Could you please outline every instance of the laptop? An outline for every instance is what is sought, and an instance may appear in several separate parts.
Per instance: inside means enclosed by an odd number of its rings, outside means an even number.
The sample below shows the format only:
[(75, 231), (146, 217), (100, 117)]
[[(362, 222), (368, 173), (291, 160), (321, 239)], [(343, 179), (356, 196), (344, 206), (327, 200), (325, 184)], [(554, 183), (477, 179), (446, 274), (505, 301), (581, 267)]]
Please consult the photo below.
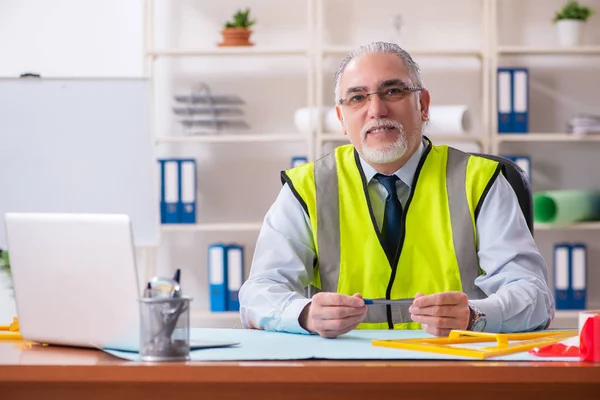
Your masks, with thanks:
[(24, 339), (48, 344), (134, 351), (139, 350), (139, 309), (138, 298), (140, 293), (130, 219), (127, 215), (90, 214), (7, 213), (5, 222), (17, 313), (21, 333)]
[[(109, 214), (19, 213), (7, 213), (5, 223), (17, 313), (21, 335), (24, 339), (45, 344), (138, 352), (140, 340), (140, 316), (138, 300), (142, 292), (138, 279), (131, 222), (127, 215)], [(191, 338), (190, 350), (235, 346), (240, 342), (216, 340), (195, 340)]]

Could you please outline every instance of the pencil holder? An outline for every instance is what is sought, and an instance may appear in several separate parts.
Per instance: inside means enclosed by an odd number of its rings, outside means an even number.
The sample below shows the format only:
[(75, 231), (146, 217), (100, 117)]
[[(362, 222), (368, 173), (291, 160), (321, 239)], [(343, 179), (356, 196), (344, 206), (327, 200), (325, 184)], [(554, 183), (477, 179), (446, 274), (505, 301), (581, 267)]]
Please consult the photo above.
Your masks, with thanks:
[(140, 324), (140, 357), (142, 361), (184, 361), (190, 359), (190, 316), (189, 312), (191, 297), (169, 298), (139, 298), (141, 319)]

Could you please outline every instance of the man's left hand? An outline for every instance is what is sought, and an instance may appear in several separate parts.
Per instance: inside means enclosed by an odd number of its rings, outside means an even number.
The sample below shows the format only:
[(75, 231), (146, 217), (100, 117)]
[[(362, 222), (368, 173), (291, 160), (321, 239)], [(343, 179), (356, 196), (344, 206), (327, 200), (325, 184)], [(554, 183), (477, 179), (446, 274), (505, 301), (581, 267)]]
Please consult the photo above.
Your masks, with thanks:
[(470, 313), (468, 305), (468, 298), (466, 294), (462, 292), (443, 292), (430, 295), (417, 294), (413, 303), (409, 309), (412, 320), (421, 324), (424, 330), (430, 334), (437, 336), (448, 336), (449, 332), (454, 329), (461, 330), (467, 329), (469, 321)]

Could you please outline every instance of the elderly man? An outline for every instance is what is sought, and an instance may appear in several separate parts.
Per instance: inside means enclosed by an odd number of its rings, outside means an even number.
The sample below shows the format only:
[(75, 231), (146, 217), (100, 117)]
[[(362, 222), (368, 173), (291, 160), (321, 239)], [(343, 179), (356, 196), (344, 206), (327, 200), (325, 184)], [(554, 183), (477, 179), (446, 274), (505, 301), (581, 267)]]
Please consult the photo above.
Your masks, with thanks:
[[(546, 266), (529, 231), (514, 192), (495, 161), (467, 154), (446, 146), (434, 144), (421, 134), (428, 117), (430, 96), (423, 84), (418, 66), (407, 53), (395, 44), (376, 42), (357, 48), (343, 60), (335, 77), (335, 90), (337, 115), (350, 142), (313, 163), (308, 163), (282, 173), (283, 188), (266, 216), (257, 243), (250, 275), (240, 291), (241, 317), (244, 327), (336, 337), (353, 329), (423, 329), (432, 335), (445, 336), (453, 329), (499, 332), (527, 331), (547, 327), (554, 316), (554, 300), (547, 284)], [(373, 299), (415, 298), (410, 304), (367, 305), (362, 297)]]

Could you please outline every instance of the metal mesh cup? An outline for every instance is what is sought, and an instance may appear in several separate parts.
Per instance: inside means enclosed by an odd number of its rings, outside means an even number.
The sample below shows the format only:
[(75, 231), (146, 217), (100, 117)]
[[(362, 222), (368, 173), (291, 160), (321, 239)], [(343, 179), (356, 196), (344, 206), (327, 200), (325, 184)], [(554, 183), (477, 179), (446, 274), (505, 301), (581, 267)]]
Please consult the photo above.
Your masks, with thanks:
[(178, 361), (190, 359), (190, 342), (189, 338), (190, 332), (190, 297), (183, 296), (178, 298), (139, 298), (141, 320), (140, 327), (140, 356), (142, 361)]

